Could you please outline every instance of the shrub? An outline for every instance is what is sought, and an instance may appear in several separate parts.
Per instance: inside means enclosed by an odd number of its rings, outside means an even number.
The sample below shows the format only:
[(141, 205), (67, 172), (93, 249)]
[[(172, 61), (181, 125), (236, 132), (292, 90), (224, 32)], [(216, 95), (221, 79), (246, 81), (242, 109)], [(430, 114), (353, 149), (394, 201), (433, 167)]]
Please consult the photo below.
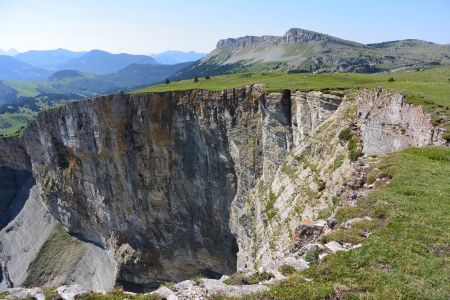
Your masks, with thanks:
[(325, 208), (319, 211), (318, 214), (318, 218), (321, 219), (326, 219), (331, 216), (334, 210), (334, 207), (330, 207), (332, 206)]
[(165, 81), (165, 84), (169, 84), (170, 82), (169, 78), (168, 80), (167, 78)]
[(210, 76), (206, 76), (205, 79), (208, 80), (210, 79)]
[(443, 137), (444, 140), (446, 140), (446, 142), (450, 142), (450, 132), (448, 131), (444, 133), (442, 137)]
[(388, 80), (388, 82), (393, 82), (396, 80), (392, 77), (391, 76)]
[(248, 279), (249, 284), (257, 284), (260, 282), (272, 279), (274, 276), (273, 274), (269, 272), (265, 272), (261, 273), (257, 272), (258, 273), (254, 273), (251, 277), (250, 275), (249, 281)]
[(332, 198), (332, 201), (333, 205), (336, 205), (334, 206), (338, 205), (341, 199), (341, 196), (339, 195), (334, 195)]
[(333, 163), (332, 168), (333, 171), (340, 167), (344, 161), (345, 159), (344, 155), (340, 154), (335, 158), (335, 159)]
[(275, 276), (272, 273), (266, 272), (261, 273), (257, 272), (251, 275), (249, 275), (244, 272), (237, 272), (233, 274), (227, 279), (223, 282), (228, 285), (245, 285), (256, 284), (263, 281), (268, 280), (269, 280)]
[(316, 178), (315, 180), (318, 187), (318, 191), (320, 192), (324, 190), (325, 190), (326, 186), (326, 182), (325, 182), (319, 178)]
[(269, 200), (266, 204), (265, 207), (265, 212), (267, 216), (269, 221), (270, 221), (276, 216), (277, 212), (276, 208), (274, 207), (277, 199), (277, 197), (270, 188), (269, 195)]
[(317, 261), (319, 256), (319, 255), (318, 251), (314, 249), (315, 250), (310, 250), (305, 253), (304, 257), (305, 261), (310, 262), (308, 263), (313, 263)]
[(198, 77), (195, 77), (194, 80), (195, 84), (196, 83), (199, 81)]
[(295, 268), (289, 265), (283, 264), (278, 267), (278, 270), (282, 275), (287, 276), (292, 274), (296, 272)]
[(243, 272), (237, 272), (233, 274), (229, 277), (230, 278), (224, 280), (224, 283), (228, 285), (243, 285), (248, 284), (248, 279), (245, 273)]
[(351, 161), (355, 161), (360, 157), (362, 153), (357, 144), (357, 140), (355, 139), (351, 139), (348, 144), (347, 148), (349, 153), (349, 158)]
[(351, 139), (352, 135), (351, 129), (349, 128), (345, 128), (347, 129), (344, 129), (340, 132), (338, 137), (339, 137), (340, 140), (345, 141), (349, 141)]

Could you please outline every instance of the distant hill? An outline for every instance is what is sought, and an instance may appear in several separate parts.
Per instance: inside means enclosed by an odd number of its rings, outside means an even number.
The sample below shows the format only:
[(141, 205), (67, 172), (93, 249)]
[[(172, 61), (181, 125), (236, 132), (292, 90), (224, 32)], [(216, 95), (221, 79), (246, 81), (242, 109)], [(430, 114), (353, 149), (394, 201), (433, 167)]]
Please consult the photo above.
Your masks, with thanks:
[(69, 78), (73, 78), (82, 77), (83, 75), (82, 73), (76, 70), (62, 70), (54, 73), (46, 80), (51, 81), (58, 81), (63, 80)]
[(190, 67), (178, 73), (173, 79), (191, 78), (195, 76), (218, 75), (222, 74), (246, 72), (280, 70), (293, 73), (300, 72), (362, 72), (367, 73), (380, 72), (404, 69), (425, 68), (441, 65), (450, 65), (450, 45), (441, 45), (419, 40), (407, 40), (365, 45), (316, 32), (294, 28), (288, 31), (282, 36), (249, 36), (219, 40), (216, 49)]
[(139, 87), (160, 83), (182, 69), (192, 64), (192, 62), (172, 65), (148, 64), (132, 64), (114, 73), (108, 74), (102, 74), (84, 73), (74, 70), (63, 70), (55, 72), (49, 76), (47, 80), (39, 81), (18, 81), (10, 80), (0, 81), (0, 104), (14, 103), (22, 96), (32, 98), (39, 94), (56, 94), (61, 95), (76, 94), (82, 97), (91, 97), (100, 94), (115, 93), (121, 91), (127, 91), (135, 89)]
[(4, 55), (0, 55), (0, 80), (45, 80), (51, 73), (51, 71), (39, 68), (34, 67), (17, 59), (13, 57)]
[(76, 70), (84, 72), (89, 72), (101, 74), (114, 73), (127, 66), (134, 63), (143, 64), (156, 64), (157, 62), (152, 57), (143, 55), (134, 55), (122, 53), (123, 54), (113, 54), (99, 50), (93, 50), (79, 57), (72, 59), (58, 66), (58, 69), (65, 69)]
[(7, 104), (10, 104), (16, 102), (17, 97), (17, 93), (18, 94), (16, 90), (0, 81), (0, 106)]
[(113, 74), (107, 75), (108, 80), (116, 84), (116, 85), (129, 86), (129, 87), (146, 85), (160, 82), (164, 80), (180, 70), (189, 66), (193, 64), (193, 62), (186, 62), (184, 63), (169, 65), (141, 64), (132, 64), (117, 72)]
[(171, 51), (166, 51), (161, 53), (152, 55), (152, 56), (158, 63), (165, 64), (174, 64), (186, 62), (191, 62), (196, 61), (200, 59), (206, 55), (205, 53), (201, 53), (192, 51), (186, 52), (169, 50)]
[(59, 69), (59, 65), (63, 64), (67, 62), (72, 59), (80, 57), (87, 52), (76, 52), (64, 49), (56, 49), (54, 50), (32, 50), (15, 55), (15, 58), (27, 63), (33, 66), (41, 68), (53, 69), (54, 70)]

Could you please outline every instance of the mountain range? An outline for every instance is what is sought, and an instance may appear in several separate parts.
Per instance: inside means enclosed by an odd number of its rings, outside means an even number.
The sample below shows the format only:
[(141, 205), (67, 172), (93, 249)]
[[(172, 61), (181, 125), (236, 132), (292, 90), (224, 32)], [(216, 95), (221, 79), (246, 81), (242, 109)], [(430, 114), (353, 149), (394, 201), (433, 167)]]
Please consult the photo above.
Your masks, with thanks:
[(133, 63), (142, 64), (157, 64), (156, 60), (149, 56), (143, 55), (135, 55), (123, 53), (119, 54), (114, 54), (99, 50), (92, 50), (79, 57), (70, 60), (58, 66), (58, 69), (71, 69), (85, 72), (89, 72), (101, 74), (113, 73)]
[(17, 59), (11, 56), (5, 55), (0, 55), (0, 80), (40, 80), (45, 79), (53, 72), (46, 69), (38, 68)]
[(15, 58), (36, 67), (45, 68), (55, 70), (62, 68), (60, 66), (65, 63), (73, 59), (78, 58), (86, 54), (88, 52), (76, 52), (64, 49), (56, 49), (54, 50), (32, 50), (25, 52), (16, 54), (14, 57)]
[(164, 64), (174, 64), (186, 62), (196, 61), (200, 59), (206, 55), (205, 53), (201, 53), (192, 51), (185, 52), (181, 51), (177, 51), (169, 50), (171, 51), (167, 51), (157, 54), (150, 55), (159, 63)]
[(279, 70), (292, 73), (303, 72), (355, 72), (368, 73), (392, 71), (406, 69), (427, 68), (442, 65), (450, 65), (450, 45), (441, 45), (425, 41), (412, 39), (371, 44), (363, 44), (312, 31), (296, 28), (292, 28), (282, 36), (249, 36), (220, 40), (217, 44), (216, 49), (188, 68), (175, 75), (172, 79), (183, 79), (197, 76), (216, 75), (232, 73)]
[[(87, 52), (81, 51), (77, 52), (64, 49), (56, 49), (54, 50), (32, 50), (14, 55), (13, 49), (9, 51), (7, 56), (4, 51), (0, 51), (0, 80), (45, 80), (49, 75), (55, 71), (68, 70), (76, 70), (82, 72), (101, 74), (109, 74), (117, 72), (122, 69), (133, 64), (154, 65), (158, 64), (171, 65), (195, 61), (204, 56), (204, 54), (195, 52), (168, 51), (151, 56), (147, 55), (134, 55), (125, 53), (115, 54), (100, 50), (92, 50)], [(152, 70), (159, 70), (159, 68), (152, 68)], [(172, 68), (161, 68), (167, 70)], [(179, 69), (175, 67), (171, 69)]]

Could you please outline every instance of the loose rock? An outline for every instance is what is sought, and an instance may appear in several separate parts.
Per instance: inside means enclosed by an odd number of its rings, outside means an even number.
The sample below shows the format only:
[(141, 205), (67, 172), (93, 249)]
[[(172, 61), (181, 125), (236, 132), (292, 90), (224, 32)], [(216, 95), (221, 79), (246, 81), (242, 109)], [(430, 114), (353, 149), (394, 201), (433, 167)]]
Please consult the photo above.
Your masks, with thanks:
[(74, 300), (77, 295), (81, 295), (86, 293), (89, 292), (80, 286), (81, 285), (76, 284), (74, 285), (67, 285), (57, 288), (57, 293), (65, 300)]

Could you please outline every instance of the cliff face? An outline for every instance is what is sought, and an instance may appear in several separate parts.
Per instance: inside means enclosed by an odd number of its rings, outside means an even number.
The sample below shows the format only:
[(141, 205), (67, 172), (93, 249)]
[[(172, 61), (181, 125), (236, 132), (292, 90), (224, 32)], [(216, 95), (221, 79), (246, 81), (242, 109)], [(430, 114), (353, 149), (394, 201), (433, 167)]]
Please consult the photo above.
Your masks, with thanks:
[(217, 44), (216, 48), (244, 48), (260, 46), (275, 46), (281, 44), (305, 43), (312, 42), (318, 42), (341, 43), (356, 45), (361, 45), (359, 44), (350, 42), (340, 39), (324, 34), (312, 31), (302, 29), (298, 28), (291, 28), (282, 36), (248, 36), (236, 38), (231, 38), (220, 40)]
[(237, 248), (235, 240), (228, 227), (230, 205), (236, 192), (236, 180), (233, 163), (228, 148), (227, 128), (241, 122), (240, 113), (244, 116), (251, 114), (254, 107), (246, 96), (250, 92), (244, 89), (230, 95), (218, 93), (209, 96), (203, 92), (138, 95), (116, 95), (78, 103), (41, 115), (25, 135), (26, 143), (32, 147), (31, 156), (35, 173), (43, 189), (43, 197), (51, 213), (74, 235), (110, 250), (118, 263), (118, 281), (128, 288), (138, 289), (155, 287), (159, 282), (180, 280), (201, 273), (212, 276), (233, 272), (236, 268), (235, 255)]
[[(298, 142), (336, 108), (340, 100), (335, 97), (331, 100), (318, 94), (296, 94), (292, 100), (289, 92), (263, 95), (259, 85), (216, 93), (200, 91), (160, 94), (110, 96), (77, 103), (41, 114), (24, 135), (33, 164), (34, 174), (42, 189), (42, 196), (52, 215), (73, 234), (112, 252), (118, 264), (118, 282), (135, 289), (150, 288), (161, 282), (185, 279), (200, 273), (212, 277), (236, 271), (236, 256), (238, 249), (236, 238), (231, 232), (240, 232), (241, 222), (238, 216), (247, 194), (261, 176), (270, 178), (285, 158), (294, 141)], [(230, 221), (230, 211), (236, 218)]]
[[(41, 219), (47, 220), (35, 228), (41, 233), (28, 259), (19, 266), (16, 254), (1, 249), (3, 274), (13, 265), (23, 272), (8, 284), (19, 285), (33, 273), (33, 268), (39, 261), (43, 243), (54, 240), (55, 224), (60, 224), (83, 244), (71, 243), (72, 265), (63, 264), (70, 274), (49, 272), (42, 282), (79, 282), (102, 289), (111, 288), (116, 282), (131, 290), (148, 290), (165, 281), (178, 281), (201, 274), (214, 277), (263, 264), (268, 264), (291, 251), (297, 227), (304, 222), (318, 219), (319, 211), (332, 205), (332, 198), (342, 192), (344, 180), (353, 170), (346, 149), (338, 137), (340, 130), (351, 127), (365, 144), (373, 122), (381, 122), (375, 115), (365, 113), (380, 92), (363, 92), (357, 102), (346, 100), (343, 93), (299, 92), (263, 93), (263, 86), (256, 85), (222, 92), (194, 91), (148, 94), (106, 96), (75, 103), (41, 113), (25, 132), (21, 139), (0, 140), (0, 146), (9, 153), (0, 159), (0, 167), (32, 172), (36, 185), (30, 182), (29, 193), (34, 200), (28, 200), (20, 213), (25, 220), (31, 220), (32, 205), (42, 206)], [(411, 143), (403, 143), (397, 147), (385, 146), (388, 151), (414, 144), (420, 146), (434, 143), (437, 138), (421, 138), (433, 135), (433, 130), (422, 111), (415, 111), (410, 119), (398, 117), (419, 134), (410, 136)], [(25, 232), (12, 237), (8, 230), (12, 226), (20, 227), (16, 216), (0, 233), (0, 242), (21, 239)], [(398, 94), (383, 94), (387, 105), (400, 99)], [(363, 148), (367, 153), (384, 152), (379, 149)], [(25, 221), (22, 229), (31, 227), (31, 221)], [(414, 108), (393, 112), (407, 114)], [(0, 188), (11, 189), (12, 184)], [(355, 122), (359, 118), (360, 130)]]
[(365, 91), (359, 94), (357, 98), (358, 108), (358, 120), (364, 147), (364, 153), (368, 154), (387, 153), (397, 151), (409, 147), (419, 147), (432, 144), (438, 144), (443, 142), (441, 138), (442, 133), (442, 129), (433, 127), (430, 117), (424, 113), (422, 107), (405, 103), (403, 95), (385, 90), (376, 90), (372, 91)]

